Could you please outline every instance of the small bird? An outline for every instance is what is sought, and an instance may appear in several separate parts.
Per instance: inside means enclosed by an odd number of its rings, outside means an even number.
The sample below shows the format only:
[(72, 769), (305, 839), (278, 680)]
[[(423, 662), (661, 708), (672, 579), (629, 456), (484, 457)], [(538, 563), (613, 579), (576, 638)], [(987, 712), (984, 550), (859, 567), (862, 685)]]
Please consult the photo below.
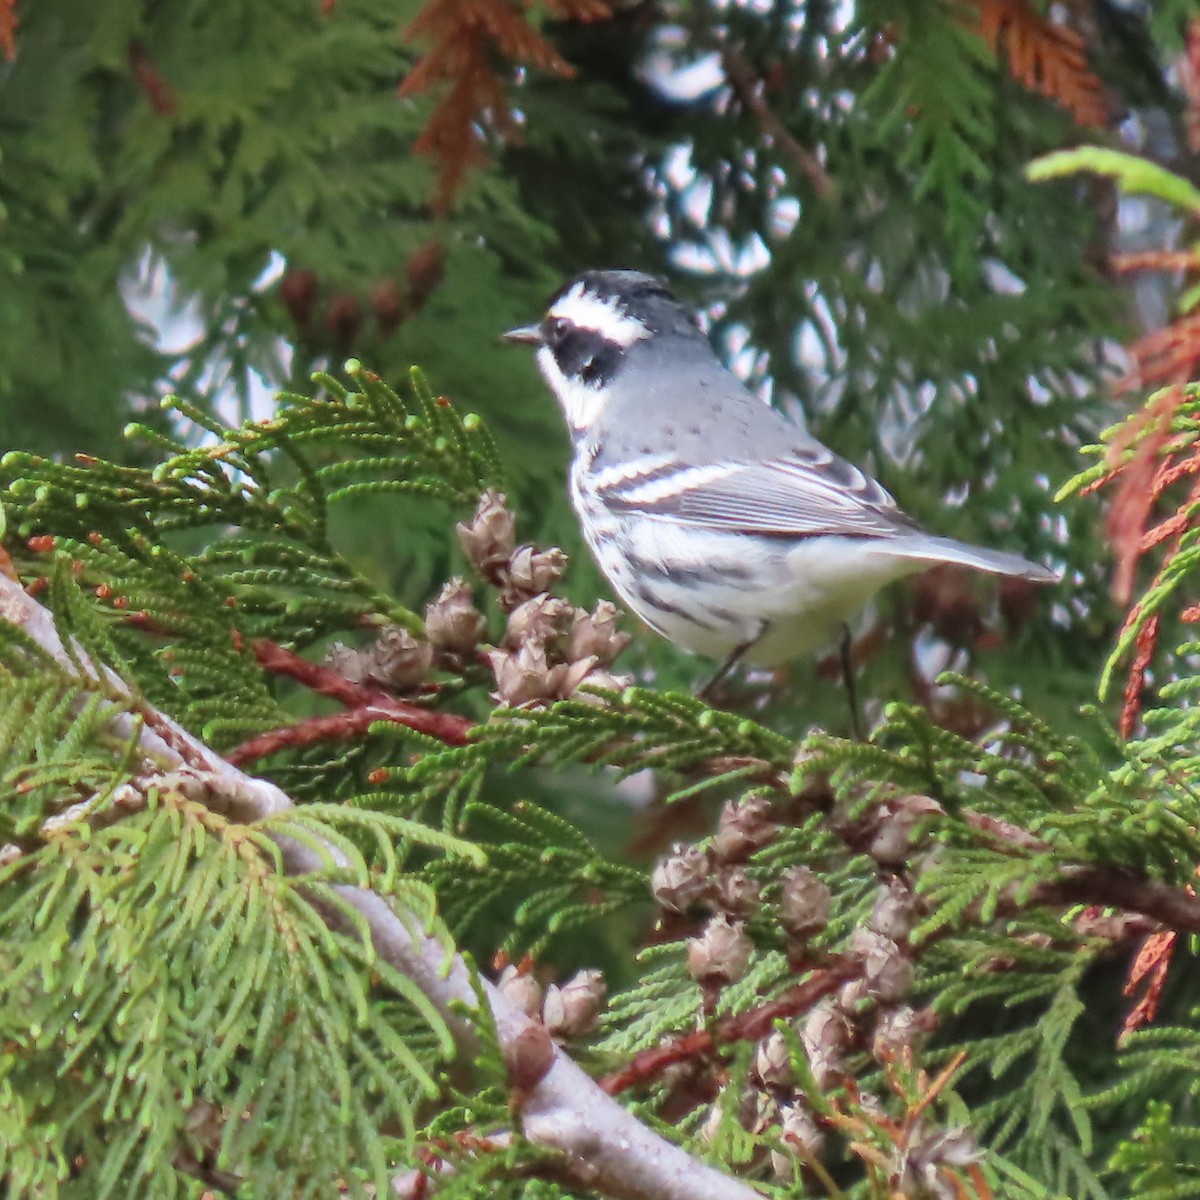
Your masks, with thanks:
[(943, 562), (1044, 583), (1056, 580), (1054, 572), (1014, 554), (983, 549), (929, 533), (901, 511), (885, 488), (759, 399), (720, 363), (697, 323), (660, 278), (630, 270), (594, 270), (569, 281), (551, 300), (541, 323), (510, 330), (505, 339), (537, 346), (537, 366), (562, 409), (575, 447), (569, 489), (586, 541), (617, 595), (653, 630), (689, 651), (724, 660), (718, 679), (740, 659), (773, 667), (825, 645), (841, 626), (847, 687), (852, 689), (846, 622), (884, 584)]

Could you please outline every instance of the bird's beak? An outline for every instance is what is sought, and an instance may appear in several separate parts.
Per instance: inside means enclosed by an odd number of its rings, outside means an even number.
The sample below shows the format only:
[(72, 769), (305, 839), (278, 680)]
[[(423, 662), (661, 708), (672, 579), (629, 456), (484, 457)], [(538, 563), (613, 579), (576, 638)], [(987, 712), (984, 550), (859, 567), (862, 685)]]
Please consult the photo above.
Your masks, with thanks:
[(535, 325), (514, 328), (504, 333), (502, 339), (509, 342), (534, 345), (542, 345), (543, 339), (539, 326)]

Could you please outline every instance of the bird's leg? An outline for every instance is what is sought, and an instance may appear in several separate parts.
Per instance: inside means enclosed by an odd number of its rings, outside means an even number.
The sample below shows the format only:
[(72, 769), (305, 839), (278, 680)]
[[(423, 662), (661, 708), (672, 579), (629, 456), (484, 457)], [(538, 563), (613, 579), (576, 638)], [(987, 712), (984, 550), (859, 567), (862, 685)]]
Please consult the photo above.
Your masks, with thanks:
[(711, 705), (713, 701), (715, 689), (720, 684), (739, 662), (745, 654), (761, 635), (761, 630), (758, 635), (736, 646), (723, 662), (717, 670), (703, 685), (696, 693), (697, 698)]
[(842, 636), (840, 642), (840, 657), (843, 678), (850, 710), (851, 724), (855, 739), (859, 741), (865, 740), (858, 707), (857, 693), (852, 654), (852, 637), (849, 625), (845, 624), (842, 628)]

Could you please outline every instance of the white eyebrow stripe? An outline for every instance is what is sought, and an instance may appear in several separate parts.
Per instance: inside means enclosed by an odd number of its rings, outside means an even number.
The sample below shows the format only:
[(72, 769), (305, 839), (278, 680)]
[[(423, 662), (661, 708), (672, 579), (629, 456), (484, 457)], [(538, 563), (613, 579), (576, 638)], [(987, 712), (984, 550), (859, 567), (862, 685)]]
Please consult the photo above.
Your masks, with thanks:
[(625, 348), (650, 336), (650, 330), (642, 321), (623, 312), (620, 307), (586, 290), (582, 282), (576, 284), (555, 302), (547, 314), (552, 318), (561, 318), (578, 328), (593, 330), (604, 338)]
[(742, 468), (742, 464), (730, 463), (718, 463), (704, 466), (686, 467), (663, 476), (658, 476), (642, 484), (620, 490), (619, 498), (622, 503), (633, 505), (649, 505), (704, 486), (738, 473)]

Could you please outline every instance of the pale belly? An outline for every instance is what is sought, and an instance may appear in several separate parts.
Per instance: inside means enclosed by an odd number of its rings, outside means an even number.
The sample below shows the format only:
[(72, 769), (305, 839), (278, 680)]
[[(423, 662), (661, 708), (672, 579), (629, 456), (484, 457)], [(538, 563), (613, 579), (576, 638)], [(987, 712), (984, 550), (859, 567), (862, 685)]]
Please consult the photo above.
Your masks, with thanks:
[(586, 538), (600, 567), (623, 602), (650, 627), (676, 645), (695, 653), (721, 660), (747, 642), (746, 661), (773, 667), (822, 648), (837, 636), (840, 625), (856, 615), (875, 592), (888, 583), (929, 566), (888, 552), (884, 541), (829, 536), (795, 541), (714, 532), (652, 517), (615, 518), (608, 511), (587, 513), (587, 499), (573, 490)]

